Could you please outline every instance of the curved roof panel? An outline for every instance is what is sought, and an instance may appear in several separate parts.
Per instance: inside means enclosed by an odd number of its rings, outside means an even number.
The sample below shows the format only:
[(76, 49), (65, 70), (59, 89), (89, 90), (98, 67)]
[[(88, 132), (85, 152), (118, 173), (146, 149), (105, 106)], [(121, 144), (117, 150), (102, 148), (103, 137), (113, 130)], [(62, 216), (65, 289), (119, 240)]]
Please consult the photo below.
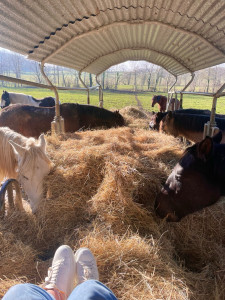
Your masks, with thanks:
[(20, 53), (33, 60), (46, 62), (96, 74), (100, 73), (115, 64), (128, 60), (145, 60), (161, 66), (174, 75), (179, 75), (189, 72), (193, 72), (208, 67), (225, 62), (225, 0), (191, 0), (187, 1), (179, 0), (80, 0), (25, 0), (21, 1), (13, 0), (0, 0), (0, 46)]

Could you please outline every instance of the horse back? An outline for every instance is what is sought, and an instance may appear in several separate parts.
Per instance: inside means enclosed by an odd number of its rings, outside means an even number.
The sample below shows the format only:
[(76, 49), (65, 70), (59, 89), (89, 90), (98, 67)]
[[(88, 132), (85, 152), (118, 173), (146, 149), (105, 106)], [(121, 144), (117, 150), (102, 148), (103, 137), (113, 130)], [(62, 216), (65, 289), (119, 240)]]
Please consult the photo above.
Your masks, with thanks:
[[(180, 136), (182, 136), (194, 142), (198, 142), (202, 140), (204, 128), (204, 124), (208, 122), (210, 119), (210, 115), (208, 114), (203, 115), (195, 114), (185, 114), (179, 113), (173, 112), (175, 113), (168, 113), (165, 118), (164, 118), (162, 127), (163, 131), (175, 136), (175, 137)], [(225, 118), (216, 118), (215, 120), (217, 124), (218, 127), (224, 132), (225, 132)]]
[(15, 131), (27, 137), (39, 137), (40, 134), (44, 132), (45, 133), (51, 129), (51, 122), (53, 121), (55, 113), (55, 107), (49, 108), (42, 108), (28, 105), (16, 104), (17, 105), (9, 106), (1, 110), (0, 117), (0, 126), (6, 126)]

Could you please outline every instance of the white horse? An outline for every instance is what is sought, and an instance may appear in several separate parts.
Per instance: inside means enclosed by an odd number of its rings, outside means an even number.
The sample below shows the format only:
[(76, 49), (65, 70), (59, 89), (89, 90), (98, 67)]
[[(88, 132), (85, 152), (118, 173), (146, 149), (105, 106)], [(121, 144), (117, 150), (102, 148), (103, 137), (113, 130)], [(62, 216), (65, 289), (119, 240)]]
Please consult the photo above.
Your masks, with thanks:
[(9, 178), (13, 178), (17, 179), (22, 186), (30, 201), (30, 205), (33, 213), (36, 212), (42, 197), (43, 189), (43, 180), (45, 176), (49, 173), (52, 164), (51, 160), (47, 157), (45, 148), (46, 146), (46, 142), (43, 134), (42, 133), (37, 141), (33, 138), (27, 138), (13, 131), (7, 127), (1, 127), (0, 130), (0, 183), (5, 177)]
[(55, 99), (52, 97), (48, 97), (41, 99), (37, 99), (29, 95), (24, 94), (20, 93), (10, 93), (4, 90), (1, 99), (1, 108), (3, 108), (8, 106), (11, 104), (25, 104), (34, 106), (47, 107), (51, 107), (55, 106)]

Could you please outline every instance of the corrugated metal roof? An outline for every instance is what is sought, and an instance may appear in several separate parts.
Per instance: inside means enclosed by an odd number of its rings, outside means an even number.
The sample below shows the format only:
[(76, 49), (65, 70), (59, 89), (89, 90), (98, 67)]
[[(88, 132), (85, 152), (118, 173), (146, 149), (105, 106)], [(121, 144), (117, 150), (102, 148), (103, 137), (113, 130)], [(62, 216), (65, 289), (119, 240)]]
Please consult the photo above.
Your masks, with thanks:
[(63, 66), (95, 74), (99, 74), (111, 66), (127, 60), (145, 60), (161, 66), (173, 74), (178, 75), (191, 72), (225, 62), (225, 4), (224, 0), (123, 0), (8, 0), (0, 0), (0, 46), (21, 53), (31, 59)]

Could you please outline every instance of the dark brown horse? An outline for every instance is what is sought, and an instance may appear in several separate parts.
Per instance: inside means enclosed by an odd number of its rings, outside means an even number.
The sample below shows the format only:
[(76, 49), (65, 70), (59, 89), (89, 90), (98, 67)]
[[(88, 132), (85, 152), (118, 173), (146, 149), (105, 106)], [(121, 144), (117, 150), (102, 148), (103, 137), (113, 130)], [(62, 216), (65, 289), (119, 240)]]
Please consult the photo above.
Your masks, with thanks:
[[(210, 115), (189, 114), (183, 113), (170, 112), (163, 118), (161, 126), (161, 130), (176, 137), (180, 136), (194, 142), (198, 142), (202, 140), (204, 128), (204, 124), (208, 122), (210, 119)], [(217, 126), (223, 131), (221, 132), (225, 132), (225, 116), (221, 115), (218, 116), (224, 116), (222, 117), (218, 117), (217, 118), (218, 114), (215, 119)], [(224, 135), (223, 142), (225, 142), (225, 137)]]
[[(45, 107), (36, 107), (28, 105), (15, 104), (15, 105), (4, 108), (0, 114), (0, 126), (6, 126), (23, 135), (29, 137), (38, 137), (41, 133), (45, 133), (51, 129), (51, 122), (53, 121), (55, 114), (55, 107), (43, 108)], [(107, 128), (126, 125), (123, 118), (119, 111), (114, 112), (101, 108), (95, 106), (74, 104), (75, 103), (65, 103), (60, 105), (60, 112), (65, 122), (65, 132), (73, 132), (82, 129), (101, 127), (107, 127)]]
[(161, 218), (165, 218), (169, 221), (179, 221), (182, 217), (201, 209), (214, 203), (218, 200), (220, 196), (225, 194), (225, 144), (220, 144), (222, 137), (222, 131), (212, 138), (208, 137), (196, 144), (186, 150), (183, 156), (173, 169), (160, 193), (157, 197), (155, 203), (155, 210), (157, 215)]
[[(159, 132), (159, 129), (163, 126), (160, 126), (160, 122), (163, 120), (164, 122), (164, 117), (170, 112), (160, 112), (156, 113), (152, 112), (152, 115), (150, 119), (149, 125), (149, 129), (158, 130)], [(209, 115), (210, 115), (210, 111), (209, 110), (191, 109), (182, 109), (174, 111), (174, 113), (189, 114)]]

